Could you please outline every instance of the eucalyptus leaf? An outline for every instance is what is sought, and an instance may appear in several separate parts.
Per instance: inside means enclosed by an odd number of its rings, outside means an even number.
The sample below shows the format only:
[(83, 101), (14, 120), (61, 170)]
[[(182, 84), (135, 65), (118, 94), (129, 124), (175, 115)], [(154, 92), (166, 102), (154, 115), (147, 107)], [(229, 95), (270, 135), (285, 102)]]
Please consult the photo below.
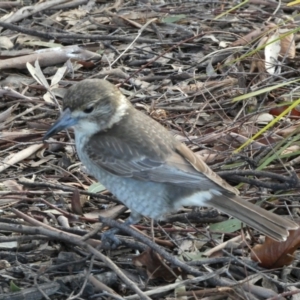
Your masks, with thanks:
[(10, 281), (10, 291), (13, 292), (18, 292), (22, 290), (12, 281)]
[(232, 219), (228, 220), (210, 225), (210, 230), (224, 233), (231, 233), (240, 230), (242, 227), (242, 222), (236, 219)]
[(168, 16), (164, 18), (162, 18), (162, 22), (167, 24), (171, 23), (175, 23), (187, 17), (186, 16), (185, 14), (178, 14), (180, 15), (176, 15)]
[(88, 188), (88, 192), (92, 193), (96, 193), (101, 192), (107, 189), (102, 185), (103, 184), (96, 182), (98, 183), (94, 183)]

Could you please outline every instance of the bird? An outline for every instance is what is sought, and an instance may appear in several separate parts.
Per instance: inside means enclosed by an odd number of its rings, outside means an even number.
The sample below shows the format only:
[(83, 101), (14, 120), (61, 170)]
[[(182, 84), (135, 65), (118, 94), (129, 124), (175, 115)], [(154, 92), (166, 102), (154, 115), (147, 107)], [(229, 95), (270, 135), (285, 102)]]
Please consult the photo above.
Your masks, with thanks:
[(295, 230), (299, 228), (298, 224), (289, 219), (266, 210), (241, 198), (238, 190), (220, 177), (197, 155), (184, 144), (174, 137), (170, 131), (153, 119), (135, 108), (116, 86), (106, 80), (100, 79), (84, 79), (68, 88), (63, 98), (63, 110), (59, 118), (46, 133), (43, 139), (45, 141), (55, 134), (70, 127), (74, 127), (76, 149), (79, 158), (89, 173), (101, 183), (131, 211), (127, 224), (137, 224), (143, 216), (162, 221), (166, 215), (179, 210), (183, 206), (213, 207), (239, 220), (276, 241), (285, 241), (289, 234), (289, 230)]

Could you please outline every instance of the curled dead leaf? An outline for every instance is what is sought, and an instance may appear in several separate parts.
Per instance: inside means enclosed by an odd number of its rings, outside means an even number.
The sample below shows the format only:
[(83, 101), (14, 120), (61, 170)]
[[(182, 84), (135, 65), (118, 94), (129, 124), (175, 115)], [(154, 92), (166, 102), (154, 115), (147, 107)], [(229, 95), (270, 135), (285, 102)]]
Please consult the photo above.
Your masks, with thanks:
[(157, 109), (153, 110), (150, 114), (154, 119), (158, 119), (158, 120), (162, 119), (166, 119), (167, 115), (166, 111), (163, 109)]
[(278, 242), (266, 237), (264, 244), (256, 245), (252, 250), (251, 259), (259, 262), (259, 265), (267, 269), (278, 268), (291, 264), (294, 259), (294, 253), (300, 245), (300, 229), (291, 231), (286, 241), (282, 242)]
[(295, 152), (300, 150), (300, 146), (298, 145), (293, 145), (287, 148), (283, 151), (282, 150), (281, 155), (285, 155), (294, 153)]
[(265, 59), (265, 68), (267, 72), (271, 75), (275, 73), (277, 65), (278, 57), (279, 54), (281, 49), (281, 45), (279, 37), (279, 31), (275, 29), (275, 32), (267, 39), (266, 44), (264, 51)]
[(8, 179), (8, 180), (3, 181), (0, 185), (0, 190), (16, 191), (20, 192), (18, 191), (23, 191), (23, 185), (21, 185), (15, 180)]
[(80, 195), (78, 189), (75, 189), (72, 195), (71, 200), (71, 206), (72, 212), (78, 215), (82, 215), (83, 214), (82, 207), (80, 200)]
[[(280, 55), (282, 56), (286, 56), (291, 59), (295, 58), (296, 50), (295, 42), (295, 38), (294, 33), (289, 34), (281, 38), (280, 44), (281, 46)], [(284, 29), (280, 30), (280, 33), (283, 34), (287, 32), (287, 29)]]
[[(283, 105), (285, 106), (280, 106), (270, 109), (269, 113), (272, 115), (277, 116), (284, 112), (289, 106), (287, 105)], [(288, 115), (289, 118), (294, 119), (299, 119), (300, 115), (300, 110), (297, 106), (296, 108), (292, 109)]]
[(147, 273), (150, 279), (161, 278), (169, 282), (171, 282), (175, 281), (177, 277), (181, 274), (181, 272), (179, 268), (172, 268), (167, 265), (163, 260), (159, 254), (155, 252), (150, 248), (147, 249), (147, 250), (132, 259), (134, 265), (138, 267), (145, 267), (147, 271)]
[(256, 115), (250, 118), (250, 120), (259, 125), (265, 125), (272, 121), (273, 121), (274, 118), (273, 115), (272, 115), (268, 113), (262, 113), (258, 115)]

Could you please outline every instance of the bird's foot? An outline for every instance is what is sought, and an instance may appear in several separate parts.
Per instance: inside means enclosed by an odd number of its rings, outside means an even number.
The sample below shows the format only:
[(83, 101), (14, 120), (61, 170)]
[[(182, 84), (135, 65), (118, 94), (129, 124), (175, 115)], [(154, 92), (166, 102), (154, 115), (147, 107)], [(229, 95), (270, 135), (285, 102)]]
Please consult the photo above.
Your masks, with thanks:
[[(118, 228), (113, 228), (109, 230), (103, 233), (102, 232), (101, 241), (101, 247), (104, 249), (116, 249), (122, 243), (119, 238), (118, 238), (114, 235), (116, 234), (120, 231), (119, 230)], [(136, 223), (141, 219), (141, 215), (138, 213), (132, 210), (130, 217), (126, 219), (126, 220), (124, 223), (125, 226), (129, 226)]]
[(101, 248), (108, 250), (111, 249), (116, 249), (121, 243), (120, 239), (115, 236), (119, 231), (117, 228), (113, 228), (101, 234)]

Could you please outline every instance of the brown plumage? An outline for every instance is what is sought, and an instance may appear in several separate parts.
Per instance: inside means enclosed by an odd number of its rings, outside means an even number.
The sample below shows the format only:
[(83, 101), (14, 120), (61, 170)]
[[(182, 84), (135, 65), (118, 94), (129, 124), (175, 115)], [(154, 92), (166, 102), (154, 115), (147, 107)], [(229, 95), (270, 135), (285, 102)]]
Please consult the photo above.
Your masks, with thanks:
[(287, 218), (281, 217), (243, 200), (238, 196), (239, 192), (216, 174), (197, 156), (186, 146), (177, 140), (162, 126), (154, 120), (135, 109), (116, 87), (104, 80), (93, 79), (83, 81), (71, 87), (64, 97), (64, 111), (61, 117), (46, 134), (45, 139), (57, 132), (70, 126), (74, 126), (77, 151), (80, 159), (90, 173), (110, 190), (121, 201), (132, 210), (130, 222), (134, 223), (138, 221), (141, 215), (159, 219), (170, 212), (178, 210), (182, 206), (212, 206), (240, 220), (268, 236), (279, 241), (285, 240), (288, 235), (288, 230), (297, 229), (298, 225)]

